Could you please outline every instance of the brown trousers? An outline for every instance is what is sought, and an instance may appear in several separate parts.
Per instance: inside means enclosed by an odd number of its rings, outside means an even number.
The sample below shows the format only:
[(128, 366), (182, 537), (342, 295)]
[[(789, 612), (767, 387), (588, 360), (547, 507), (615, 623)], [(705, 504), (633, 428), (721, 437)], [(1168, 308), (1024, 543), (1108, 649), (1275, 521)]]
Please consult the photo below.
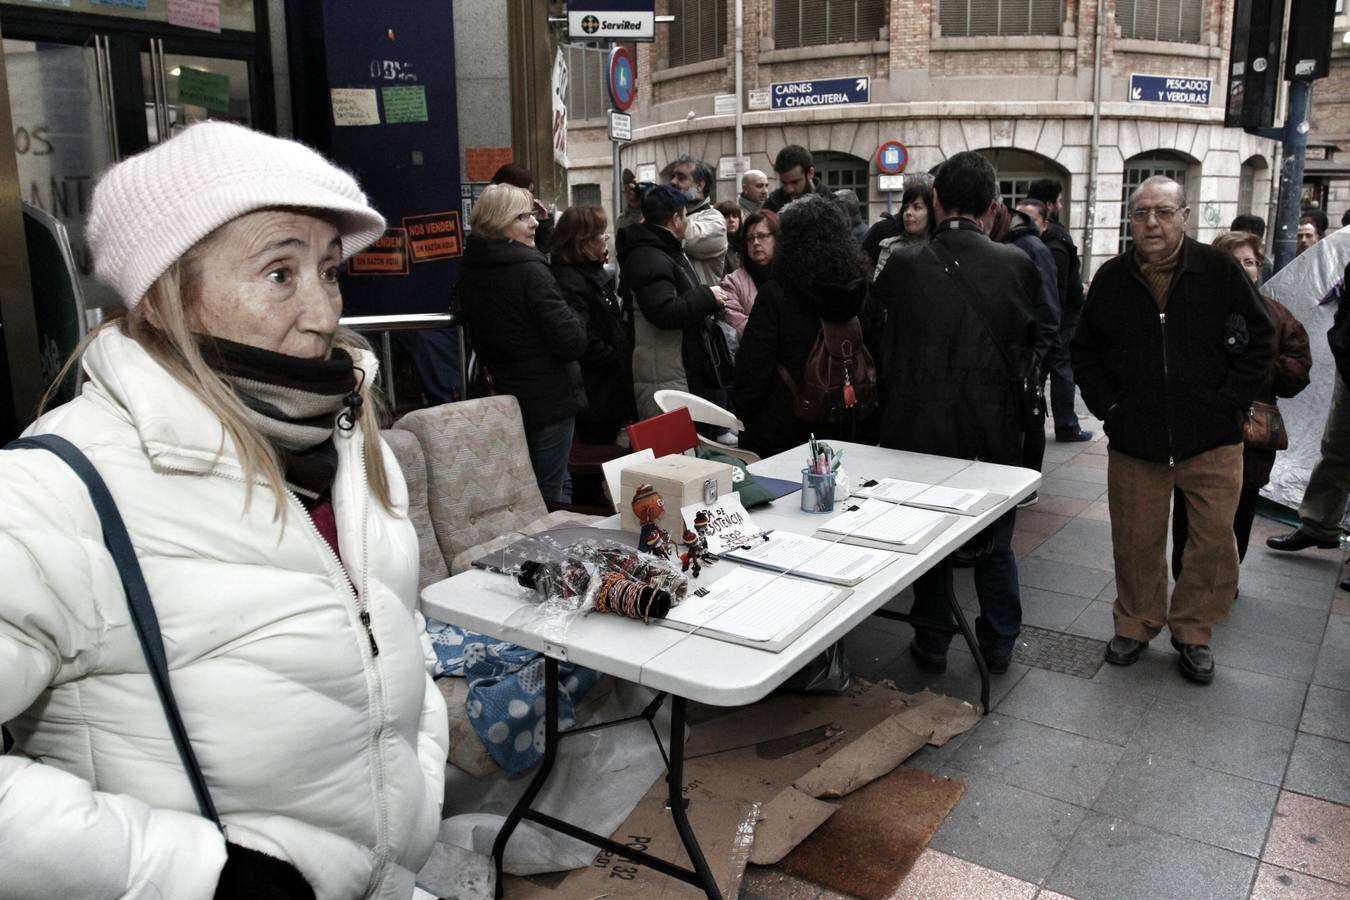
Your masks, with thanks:
[[(1114, 609), (1115, 631), (1119, 635), (1143, 641), (1151, 640), (1166, 624), (1175, 640), (1190, 644), (1209, 644), (1212, 626), (1229, 614), (1238, 582), (1239, 559), (1232, 524), (1242, 485), (1242, 444), (1234, 444), (1207, 451), (1170, 467), (1165, 463), (1146, 462), (1112, 450), (1108, 455), (1108, 496), (1117, 587)], [(1168, 578), (1166, 548), (1170, 518), (1170, 503), (1174, 487), (1181, 493), (1188, 517), (1189, 533), (1182, 561), (1182, 572), (1174, 588), (1169, 611), (1166, 594)]]

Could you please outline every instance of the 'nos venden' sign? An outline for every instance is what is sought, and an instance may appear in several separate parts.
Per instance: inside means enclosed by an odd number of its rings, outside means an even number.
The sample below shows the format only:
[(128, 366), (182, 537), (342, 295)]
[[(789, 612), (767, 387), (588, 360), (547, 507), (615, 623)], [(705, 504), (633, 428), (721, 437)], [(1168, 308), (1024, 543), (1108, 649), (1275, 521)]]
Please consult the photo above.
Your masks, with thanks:
[(1148, 102), (1190, 105), (1209, 105), (1213, 83), (1212, 79), (1206, 78), (1181, 77), (1132, 74), (1130, 81), (1130, 91), (1129, 98), (1131, 102)]

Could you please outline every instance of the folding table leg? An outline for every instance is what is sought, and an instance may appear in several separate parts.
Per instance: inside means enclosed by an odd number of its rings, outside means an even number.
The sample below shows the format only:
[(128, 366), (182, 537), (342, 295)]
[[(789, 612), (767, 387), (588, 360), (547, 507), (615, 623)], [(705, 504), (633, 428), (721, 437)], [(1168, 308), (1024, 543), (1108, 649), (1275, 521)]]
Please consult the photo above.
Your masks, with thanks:
[(943, 592), (952, 613), (961, 632), (964, 637), (973, 656), (980, 676), (981, 688), (980, 696), (983, 713), (988, 714), (990, 707), (991, 683), (989, 670), (982, 654), (976, 637), (957, 598), (954, 588), (954, 570), (950, 563), (944, 562), (941, 566)]
[(499, 900), (503, 897), (503, 860), (505, 848), (513, 832), (548, 779), (555, 757), (559, 741), (558, 728), (558, 661), (550, 657), (545, 656), (545, 748), (538, 770), (527, 788), (505, 820), (494, 841), (492, 852), (495, 870), (495, 897)]
[(685, 700), (678, 696), (672, 696), (670, 736), (670, 755), (667, 775), (668, 789), (668, 801), (674, 823), (695, 871), (709, 900), (723, 900), (720, 890), (709, 868), (687, 817), (687, 802), (682, 793), (685, 732)]

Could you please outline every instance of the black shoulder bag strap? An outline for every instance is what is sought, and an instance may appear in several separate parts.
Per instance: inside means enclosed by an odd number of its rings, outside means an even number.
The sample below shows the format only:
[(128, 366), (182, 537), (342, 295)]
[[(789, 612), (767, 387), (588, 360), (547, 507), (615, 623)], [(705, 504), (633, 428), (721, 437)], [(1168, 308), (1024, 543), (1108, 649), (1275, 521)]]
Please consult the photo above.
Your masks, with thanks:
[(935, 238), (923, 245), (937, 258), (939, 263), (958, 288), (968, 305), (973, 311), (993, 343), (997, 351), (1002, 358), (1014, 384), (1019, 380), (1020, 374), (1003, 345), (997, 338), (980, 308), (976, 295), (961, 273), (959, 261)]
[(210, 820), (223, 832), (222, 826), (175, 701), (170, 681), (166, 655), (156, 614), (130, 538), (112, 495), (94, 466), (82, 452), (67, 440), (51, 433), (14, 440), (6, 449), (44, 449), (61, 458), (85, 483), (100, 519), (105, 544), (117, 567), (126, 595), (130, 614), (181, 760), (189, 779), (202, 816)]

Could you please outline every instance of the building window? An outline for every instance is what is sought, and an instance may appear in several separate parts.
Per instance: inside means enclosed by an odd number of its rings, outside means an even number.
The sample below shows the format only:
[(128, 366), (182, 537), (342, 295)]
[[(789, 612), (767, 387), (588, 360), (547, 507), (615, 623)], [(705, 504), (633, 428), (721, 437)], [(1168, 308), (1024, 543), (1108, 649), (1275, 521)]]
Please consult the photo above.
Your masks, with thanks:
[(951, 37), (1010, 35), (1058, 35), (1063, 19), (1063, 0), (940, 0), (939, 20), (942, 36)]
[(727, 0), (670, 0), (669, 11), (676, 19), (667, 27), (668, 43), (667, 66), (676, 67), (716, 59), (724, 56), (727, 37)]
[(1159, 156), (1147, 156), (1130, 159), (1125, 165), (1121, 199), (1120, 232), (1120, 252), (1124, 253), (1132, 247), (1132, 239), (1129, 229), (1128, 207), (1130, 194), (1146, 179), (1158, 175), (1162, 175), (1172, 179), (1180, 184), (1189, 201), (1188, 180), (1188, 165), (1185, 161), (1175, 158)]
[(1238, 214), (1253, 214), (1264, 217), (1267, 213), (1267, 205), (1271, 189), (1271, 170), (1266, 160), (1261, 155), (1253, 155), (1243, 162), (1240, 171), (1238, 209)]
[(569, 121), (577, 120), (603, 118), (609, 109), (607, 60), (608, 51), (603, 48), (574, 44), (566, 46), (566, 60), (569, 73), (567, 107)]
[(571, 191), (571, 205), (578, 207), (602, 207), (602, 201), (601, 186), (596, 183), (572, 184)]
[(1201, 39), (1203, 0), (1117, 0), (1116, 11), (1116, 21), (1121, 38), (1196, 43)]
[(867, 210), (869, 181), (868, 172), (868, 161), (838, 151), (812, 151), (813, 164), (822, 187), (832, 191), (848, 188), (857, 195), (865, 221), (868, 215)]
[(886, 0), (774, 0), (774, 48), (781, 49), (852, 42), (877, 41), (886, 19)]
[(1241, 176), (1239, 181), (1238, 214), (1252, 214), (1255, 188), (1256, 171), (1251, 167), (1244, 164), (1241, 170)]
[(999, 190), (1002, 200), (1007, 204), (1014, 207), (1028, 196), (1030, 184), (1040, 176), (1000, 176), (998, 180)]

